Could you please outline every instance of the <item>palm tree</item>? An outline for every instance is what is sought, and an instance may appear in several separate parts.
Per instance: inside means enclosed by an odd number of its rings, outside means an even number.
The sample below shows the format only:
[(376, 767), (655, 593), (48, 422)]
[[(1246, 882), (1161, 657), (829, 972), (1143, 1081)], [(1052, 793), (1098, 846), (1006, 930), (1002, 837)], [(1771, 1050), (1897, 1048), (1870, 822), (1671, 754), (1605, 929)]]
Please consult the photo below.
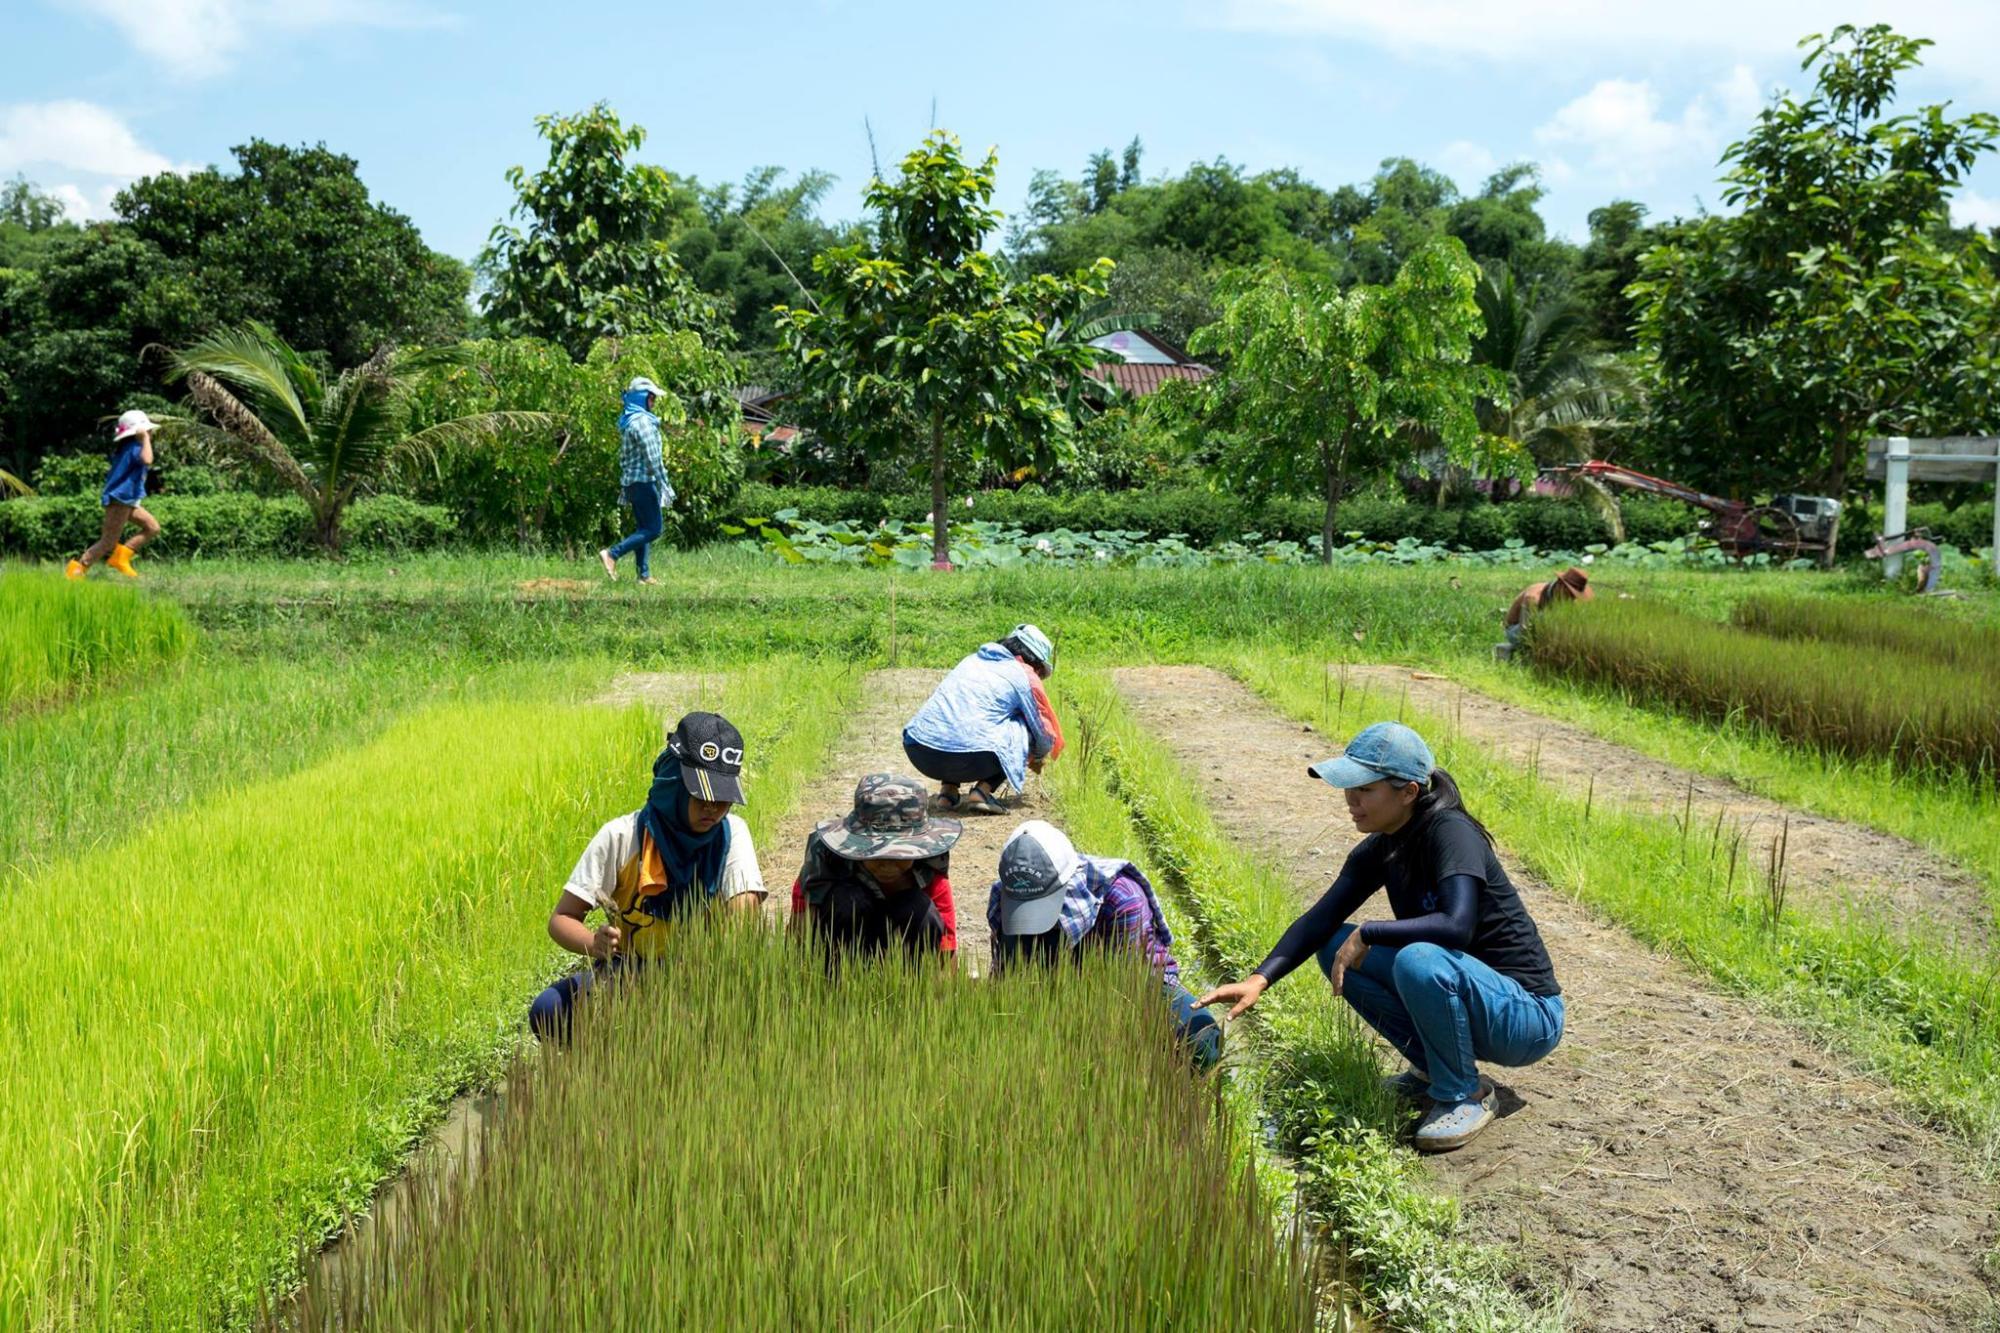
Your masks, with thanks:
[(479, 413), (412, 429), (414, 389), (432, 371), (466, 362), (459, 348), (408, 350), (385, 346), (362, 365), (330, 376), (319, 359), (294, 349), (270, 328), (252, 321), (238, 328), (218, 331), (182, 351), (168, 353), (168, 379), (186, 381), (189, 405), (215, 424), (191, 423), (187, 428), (259, 461), (310, 507), (317, 541), (330, 552), (339, 549), (341, 516), (356, 495), (373, 489), (397, 467), (433, 458), (440, 449), (488, 440), (505, 429), (551, 427), (558, 419), (549, 413), (506, 411)]
[(3, 469), (0, 469), (0, 498), (10, 494), (29, 496), (34, 495), (34, 490), (29, 484)]
[[(1484, 265), (1476, 293), (1486, 329), (1474, 346), (1474, 361), (1497, 371), (1505, 385), (1505, 399), (1481, 403), (1482, 427), (1491, 434), (1518, 441), (1543, 466), (1579, 462), (1590, 457), (1598, 435), (1624, 426), (1623, 411), (1637, 393), (1638, 379), (1627, 364), (1602, 347), (1593, 332), (1590, 309), (1566, 288), (1522, 287), (1506, 263), (1495, 260)], [(1586, 497), (1622, 532), (1615, 498), (1594, 483), (1585, 483)]]

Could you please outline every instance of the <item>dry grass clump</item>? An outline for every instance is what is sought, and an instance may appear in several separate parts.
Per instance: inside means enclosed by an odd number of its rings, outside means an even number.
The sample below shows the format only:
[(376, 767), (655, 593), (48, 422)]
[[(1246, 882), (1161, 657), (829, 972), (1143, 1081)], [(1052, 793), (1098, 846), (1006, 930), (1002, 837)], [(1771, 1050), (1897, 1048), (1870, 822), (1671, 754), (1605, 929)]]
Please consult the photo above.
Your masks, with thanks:
[(1116, 963), (978, 983), (925, 967), (852, 965), (835, 978), (798, 942), (734, 924), (685, 929), (652, 972), (582, 1007), (573, 1048), (545, 1051), (512, 1077), (503, 1113), (488, 1120), (471, 1180), (425, 1193), (280, 1317), (292, 1326), (452, 1331), (493, 1327), (827, 1329), (1311, 1329), (1314, 1297), (1307, 1253), (1280, 1239), (1230, 1141), (1213, 1093), (1175, 1052), (1155, 981)]
[(1564, 680), (1615, 687), (1642, 701), (1655, 701), (1708, 721), (1744, 720), (1763, 726), (1790, 741), (1841, 754), (1885, 757), (1906, 771), (1989, 780), (2000, 767), (2000, 672), (1917, 660), (1906, 653), (1868, 655), (1849, 643), (1774, 637), (1699, 619), (1655, 603), (1631, 601), (1556, 608), (1536, 618), (1527, 634), (1528, 656), (1537, 672)]
[(1779, 638), (1816, 640), (1909, 655), (1909, 666), (1952, 665), (1990, 673), (2000, 668), (2000, 629), (1943, 615), (1928, 607), (1908, 603), (1763, 595), (1745, 599), (1733, 609), (1733, 622), (1744, 629)]

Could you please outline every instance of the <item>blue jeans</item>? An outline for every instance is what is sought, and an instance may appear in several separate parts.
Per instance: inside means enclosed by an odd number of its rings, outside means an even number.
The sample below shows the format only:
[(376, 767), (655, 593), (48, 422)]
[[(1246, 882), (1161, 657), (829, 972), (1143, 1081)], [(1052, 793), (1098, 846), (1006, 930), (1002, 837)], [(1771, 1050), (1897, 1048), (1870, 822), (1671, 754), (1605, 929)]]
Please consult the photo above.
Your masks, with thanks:
[(610, 983), (629, 966), (636, 973), (644, 963), (631, 961), (619, 954), (606, 963), (595, 963), (577, 969), (541, 991), (531, 1005), (529, 1013), (529, 1027), (539, 1039), (567, 1046), (570, 1039), (572, 1011), (578, 999), (597, 985)]
[(638, 578), (650, 578), (649, 545), (662, 535), (664, 527), (663, 511), (658, 490), (651, 483), (629, 483), (624, 488), (624, 498), (634, 512), (637, 530), (606, 551), (614, 562), (629, 553), (635, 553), (635, 562)]
[[(1398, 948), (1371, 947), (1358, 967), (1346, 971), (1342, 994), (1358, 1015), (1430, 1078), (1432, 1099), (1448, 1104), (1474, 1099), (1479, 1085), (1476, 1060), (1507, 1066), (1534, 1064), (1555, 1049), (1563, 1033), (1565, 1008), (1561, 996), (1539, 997), (1464, 952), (1422, 942)], [(1329, 974), (1334, 954), (1356, 925), (1342, 926), (1317, 956), (1322, 969)]]
[(1222, 1052), (1223, 1034), (1219, 1022), (1209, 1011), (1196, 1006), (1196, 997), (1176, 981), (1166, 981), (1164, 985), (1167, 999), (1174, 1015), (1179, 1040), (1189, 1053), (1197, 1069), (1208, 1069), (1218, 1061)]

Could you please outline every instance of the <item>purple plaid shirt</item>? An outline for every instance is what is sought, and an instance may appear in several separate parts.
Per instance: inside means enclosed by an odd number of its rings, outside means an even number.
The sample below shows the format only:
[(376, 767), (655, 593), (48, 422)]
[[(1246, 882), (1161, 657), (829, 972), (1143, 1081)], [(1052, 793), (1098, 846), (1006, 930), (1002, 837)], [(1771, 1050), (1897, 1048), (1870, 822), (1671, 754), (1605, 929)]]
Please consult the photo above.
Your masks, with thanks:
[[(1171, 952), (1172, 937), (1149, 881), (1135, 865), (1118, 859), (1080, 856), (1080, 870), (1066, 889), (1058, 924), (1073, 946), (1088, 940), (1105, 946), (1134, 948), (1168, 981), (1178, 982), (1178, 964)], [(990, 891), (987, 918), (991, 929), (996, 966), (1000, 956), (1000, 885), (996, 882)]]

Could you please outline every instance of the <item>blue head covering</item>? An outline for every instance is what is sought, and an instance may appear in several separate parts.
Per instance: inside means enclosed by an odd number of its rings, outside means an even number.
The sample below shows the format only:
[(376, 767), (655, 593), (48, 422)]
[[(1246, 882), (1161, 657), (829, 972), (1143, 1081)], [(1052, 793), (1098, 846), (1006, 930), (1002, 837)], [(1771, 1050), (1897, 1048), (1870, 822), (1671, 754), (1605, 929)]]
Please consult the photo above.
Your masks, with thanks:
[(654, 764), (654, 781), (639, 820), (650, 835), (662, 861), (670, 889), (680, 893), (695, 889), (710, 897), (719, 889), (730, 842), (729, 821), (726, 817), (705, 833), (695, 833), (688, 822), (689, 793), (683, 778), (681, 758), (668, 750), (662, 752)]
[(664, 397), (664, 392), (648, 378), (642, 376), (634, 379), (622, 396), (622, 408), (618, 424), (622, 434), (634, 416), (643, 415), (653, 418), (654, 424), (658, 424), (657, 415), (649, 411), (647, 403), (649, 397)]

